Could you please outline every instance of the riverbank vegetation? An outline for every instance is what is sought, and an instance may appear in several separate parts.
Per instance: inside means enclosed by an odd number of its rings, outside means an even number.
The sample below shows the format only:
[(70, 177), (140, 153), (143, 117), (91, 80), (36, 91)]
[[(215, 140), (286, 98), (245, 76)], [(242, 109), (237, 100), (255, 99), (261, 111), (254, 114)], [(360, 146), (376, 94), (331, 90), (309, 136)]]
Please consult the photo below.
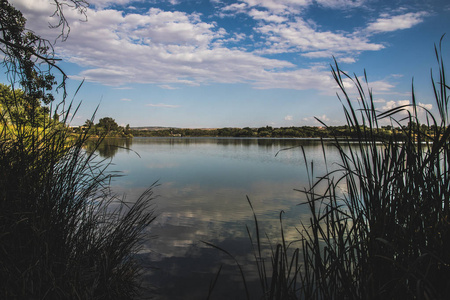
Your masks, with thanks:
[[(155, 130), (141, 129), (131, 129), (133, 136), (141, 136), (168, 137), (172, 136), (177, 137), (241, 137), (264, 138), (321, 138), (331, 137), (333, 132), (338, 134), (343, 137), (351, 136), (352, 134), (348, 126), (338, 126), (331, 128), (326, 128), (322, 126), (283, 127), (278, 128), (274, 128), (270, 126), (264, 126), (266, 127), (254, 128), (247, 127), (243, 128), (229, 128), (207, 129), (193, 129), (171, 128)], [(392, 133), (392, 129), (388, 128), (380, 130), (380, 134), (384, 134), (388, 135)]]
[[(2, 54), (1, 70), (6, 73), (10, 86), (0, 85), (0, 295), (0, 299), (131, 299), (140, 293), (139, 275), (141, 268), (136, 256), (144, 237), (149, 238), (148, 226), (154, 219), (151, 187), (139, 199), (129, 202), (123, 197), (112, 193), (108, 186), (113, 176), (107, 170), (108, 162), (97, 158), (94, 152), (86, 152), (83, 147), (89, 136), (89, 132), (74, 136), (68, 126), (76, 109), (66, 100), (65, 85), (66, 75), (57, 67), (50, 43), (25, 29), (26, 19), (7, 0), (1, 0), (0, 5), (0, 50)], [(62, 3), (55, 1), (55, 7), (63, 25)], [(85, 1), (72, 0), (73, 6), (83, 12)], [(63, 99), (55, 105), (56, 92), (53, 87), (59, 87)], [(52, 74), (56, 70), (63, 82), (59, 86)], [(101, 135), (96, 145), (103, 140)]]
[[(106, 132), (108, 137), (217, 137), (260, 138), (332, 138), (336, 137), (343, 138), (358, 138), (357, 131), (347, 125), (337, 126), (306, 126), (294, 127), (296, 126), (274, 128), (270, 126), (255, 128), (246, 127), (244, 128), (208, 128), (202, 129), (180, 128), (169, 128), (157, 127), (153, 128), (145, 127), (138, 128), (127, 126), (123, 127), (116, 124), (110, 127), (101, 124), (102, 118), (99, 123), (94, 125), (92, 121), (87, 121), (85, 125), (78, 127), (72, 127), (71, 130), (75, 133), (81, 133), (87, 131), (94, 135)], [(395, 126), (390, 125), (380, 126), (374, 134), (380, 138), (387, 138), (395, 134), (399, 138), (406, 138), (402, 136), (408, 131), (406, 129), (410, 126), (414, 126), (414, 124), (407, 124)], [(422, 123), (420, 130), (427, 134), (432, 134), (434, 129)], [(107, 117), (106, 119), (110, 119), (115, 123), (114, 119)]]

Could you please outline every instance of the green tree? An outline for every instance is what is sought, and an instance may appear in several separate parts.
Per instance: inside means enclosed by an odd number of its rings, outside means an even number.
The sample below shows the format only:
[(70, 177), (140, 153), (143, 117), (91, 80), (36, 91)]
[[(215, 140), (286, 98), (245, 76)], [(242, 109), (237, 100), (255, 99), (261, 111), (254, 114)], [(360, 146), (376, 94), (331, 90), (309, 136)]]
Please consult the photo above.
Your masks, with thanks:
[(267, 127), (262, 127), (258, 128), (257, 133), (259, 137), (271, 137), (272, 135), (273, 128), (269, 126), (265, 126)]
[(22, 125), (34, 127), (44, 127), (46, 123), (50, 123), (50, 111), (48, 107), (42, 106), (38, 101), (34, 101), (32, 105), (30, 101), (23, 91), (19, 90), (12, 91), (11, 87), (0, 83), (0, 108), (1, 118), (4, 119), (4, 123), (9, 125), (20, 126)]
[[(51, 42), (26, 29), (26, 20), (20, 11), (15, 8), (6, 0), (0, 0), (0, 51), (2, 58), (1, 65), (7, 75), (8, 80), (14, 94), (18, 86), (22, 93), (17, 97), (11, 97), (15, 100), (20, 99), (18, 105), (23, 109), (23, 113), (28, 122), (40, 121), (36, 117), (36, 110), (41, 110), (41, 103), (48, 104), (54, 100), (54, 96), (52, 92), (55, 86), (63, 90), (63, 99), (66, 96), (65, 87), (67, 76), (57, 64), (58, 60), (55, 56)], [(57, 22), (53, 26), (61, 29), (60, 37), (66, 40), (69, 30), (68, 23), (64, 16), (63, 7), (67, 6), (78, 10), (81, 14), (85, 14), (88, 4), (85, 0), (69, 0), (65, 1), (53, 0), (55, 7), (55, 14)], [(56, 82), (53, 72), (56, 69), (62, 78), (60, 83)]]
[(105, 117), (100, 119), (96, 126), (99, 131), (107, 133), (107, 134), (118, 130), (119, 126), (118, 125), (113, 118), (109, 117)]

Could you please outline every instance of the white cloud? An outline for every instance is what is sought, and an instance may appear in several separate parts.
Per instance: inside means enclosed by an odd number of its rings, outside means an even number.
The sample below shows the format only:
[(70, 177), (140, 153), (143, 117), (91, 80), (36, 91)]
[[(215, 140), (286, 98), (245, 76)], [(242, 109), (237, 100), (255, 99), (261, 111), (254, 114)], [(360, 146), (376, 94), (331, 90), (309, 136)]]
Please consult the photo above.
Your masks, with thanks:
[(432, 104), (426, 104), (419, 102), (418, 106), (425, 109), (430, 110), (434, 107), (433, 106)]
[(230, 40), (234, 42), (236, 42), (244, 40), (246, 37), (247, 36), (243, 33), (234, 33), (233, 37), (228, 40)]
[(319, 31), (300, 18), (296, 18), (295, 22), (291, 22), (280, 24), (268, 24), (258, 27), (257, 30), (266, 37), (266, 39), (270, 46), (267, 51), (274, 53), (293, 52), (314, 52), (310, 55), (315, 57), (331, 54), (335, 55), (341, 52), (374, 51), (383, 49), (384, 45), (369, 42), (365, 37), (352, 34), (346, 34), (341, 32), (337, 33), (329, 31)]
[(323, 115), (319, 116), (316, 118), (323, 122), (329, 122), (330, 120), (325, 114)]
[[(320, 125), (324, 125), (320, 122), (329, 123), (330, 121), (330, 119), (324, 114), (325, 115), (315, 117), (311, 117), (303, 118), (302, 121), (307, 124)], [(321, 121), (318, 121), (319, 120)]]
[[(346, 9), (364, 6), (368, 0), (250, 0), (241, 0), (241, 2), (225, 6), (226, 10), (247, 14), (256, 20), (265, 22), (255, 28), (261, 35), (266, 45), (266, 49), (260, 49), (255, 53), (264, 54), (291, 53), (300, 52), (302, 56), (313, 58), (329, 58), (334, 55), (340, 62), (351, 63), (355, 62), (358, 55), (364, 51), (378, 51), (386, 47), (382, 44), (371, 42), (368, 37), (374, 33), (398, 30), (409, 28), (421, 22), (429, 14), (425, 12), (411, 13), (405, 13), (394, 16), (383, 14), (376, 21), (369, 23), (366, 29), (362, 31), (349, 32), (320, 30), (318, 26), (300, 17), (302, 11), (314, 5), (335, 9)], [(398, 9), (397, 13), (406, 11)], [(295, 21), (291, 21), (295, 15)]]
[(409, 28), (421, 22), (428, 12), (405, 13), (405, 9), (396, 9), (397, 13), (404, 12), (395, 16), (385, 14), (380, 16), (376, 21), (369, 23), (365, 30), (352, 32), (320, 30), (320, 27), (302, 18), (302, 11), (314, 5), (334, 9), (345, 9), (363, 7), (368, 1), (364, 0), (241, 0), (241, 2), (225, 6), (225, 10), (244, 13), (256, 20), (263, 21), (255, 29), (260, 35), (266, 46), (262, 49), (258, 49), (255, 53), (262, 54), (294, 53), (300, 52), (302, 56), (312, 58), (329, 58), (334, 55), (340, 62), (351, 63), (356, 62), (356, 57), (364, 51), (378, 51), (385, 48), (384, 44), (372, 42), (369, 39), (370, 34)]
[(382, 98), (377, 98), (379, 99), (374, 99), (373, 102), (376, 103), (386, 103), (386, 100)]
[(272, 14), (283, 15), (288, 15), (300, 13), (303, 10), (315, 4), (319, 5), (323, 7), (331, 8), (336, 9), (345, 9), (362, 6), (368, 0), (240, 0), (245, 3), (250, 7), (257, 7), (265, 9)]
[(223, 11), (238, 13), (242, 13), (246, 11), (247, 7), (248, 6), (244, 3), (235, 3), (228, 5), (222, 8)]
[[(410, 114), (414, 114), (414, 109), (410, 100), (389, 100), (391, 101), (386, 101), (384, 106), (381, 107), (381, 111), (387, 111), (404, 106), (400, 112), (397, 113), (404, 116), (408, 115), (408, 111)], [(433, 108), (433, 104), (427, 104), (421, 103), (419, 102), (416, 108), (418, 113), (419, 118), (423, 119), (426, 113), (425, 110), (429, 111)]]
[(170, 86), (171, 85), (159, 85), (160, 88), (172, 90), (178, 89), (178, 88)]
[(310, 58), (323, 58), (330, 59), (334, 56), (338, 62), (345, 63), (352, 63), (356, 62), (356, 61), (355, 57), (347, 56), (349, 54), (345, 53), (333, 52), (329, 50), (325, 51), (316, 51), (304, 53), (301, 54), (302, 56)]
[(385, 105), (380, 108), (385, 111), (389, 110), (406, 105), (410, 105), (410, 101), (408, 100), (400, 100), (396, 101), (390, 100), (391, 101), (386, 101)]
[(132, 2), (137, 2), (134, 0), (88, 0), (88, 4), (89, 2), (90, 6), (94, 6), (97, 8), (103, 8), (107, 7), (111, 5), (125, 5)]
[[(88, 11), (88, 22), (81, 22), (79, 14), (72, 10), (67, 10), (66, 14), (71, 26), (70, 38), (65, 42), (57, 44), (55, 48), (59, 56), (65, 60), (82, 66), (84, 70), (77, 74), (69, 74), (73, 78), (119, 87), (131, 83), (154, 84), (166, 89), (173, 89), (173, 84), (182, 84), (196, 86), (213, 82), (224, 83), (249, 83), (259, 89), (273, 88), (330, 90), (333, 82), (328, 69), (308, 66), (301, 68), (285, 60), (268, 58), (260, 54), (297, 53), (305, 57), (330, 59), (333, 55), (341, 62), (352, 63), (362, 51), (375, 51), (385, 48), (380, 44), (371, 42), (362, 34), (337, 31), (321, 31), (319, 27), (299, 17), (292, 18), (293, 9), (304, 8), (312, 4), (314, 0), (243, 0), (235, 4), (222, 7), (222, 11), (244, 12), (256, 20), (263, 20), (267, 22), (259, 22), (255, 30), (266, 44), (266, 48), (251, 52), (242, 48), (225, 48), (226, 43), (236, 43), (252, 37), (243, 33), (228, 32), (212, 21), (198, 13), (189, 13), (177, 11), (166, 11), (156, 8), (150, 8), (145, 14), (131, 13), (127, 14), (117, 10), (101, 8)], [(58, 35), (58, 30), (50, 30), (48, 26), (53, 9), (48, 0), (14, 0), (18, 7), (29, 19), (29, 27), (51, 39)], [(360, 5), (362, 1), (331, 0), (315, 1), (323, 6), (344, 5)], [(379, 82), (380, 91), (388, 90), (392, 87), (384, 82)], [(106, 5), (109, 0), (98, 0), (94, 3)], [(119, 0), (119, 4), (127, 4), (131, 1)], [(224, 4), (216, 0), (217, 5)]]
[(356, 59), (352, 57), (337, 57), (337, 61), (339, 62), (346, 63), (352, 63), (356, 62)]
[(153, 107), (171, 108), (177, 108), (181, 106), (177, 105), (172, 105), (160, 103), (156, 104), (146, 104), (146, 106)]
[(328, 69), (320, 67), (312, 67), (308, 69), (299, 69), (290, 71), (278, 72), (268, 72), (266, 71), (260, 74), (255, 80), (254, 87), (260, 89), (277, 89), (275, 88), (305, 90), (314, 89), (324, 91), (329, 91), (334, 84), (334, 81)]
[(121, 101), (130, 102), (133, 100), (128, 98), (123, 98), (121, 99), (119, 100)]
[(313, 51), (311, 52), (303, 53), (302, 56), (312, 58), (331, 58), (333, 55), (334, 54), (330, 51)]
[(299, 12), (299, 9), (304, 8), (313, 3), (313, 0), (240, 0), (248, 4), (249, 7), (261, 7), (266, 9), (270, 11), (275, 14), (279, 14), (281, 13), (286, 14), (290, 14)]
[[(232, 3), (234, 4), (229, 4), (221, 7), (219, 8), (219, 12), (216, 14), (221, 18), (230, 17), (234, 17), (238, 14), (244, 13), (243, 14), (247, 13), (248, 6), (244, 3)], [(218, 5), (221, 2), (217, 2)]]
[(127, 35), (134, 42), (142, 44), (167, 44), (186, 45), (205, 46), (209, 44), (212, 39), (222, 37), (223, 32), (219, 31), (214, 31), (214, 24), (202, 23), (198, 14), (187, 14), (183, 12), (168, 12), (152, 7), (146, 15), (132, 14), (126, 15), (116, 20), (115, 25), (119, 31), (122, 39), (126, 39)]
[[(395, 85), (384, 80), (369, 81), (367, 85), (364, 81), (362, 76), (359, 76), (359, 80), (365, 93), (368, 99), (368, 88), (372, 91), (374, 95), (391, 94), (395, 87)], [(345, 91), (350, 98), (351, 99), (360, 99), (359, 91), (356, 87), (354, 82), (349, 79), (344, 77), (343, 80)], [(335, 90), (340, 94), (341, 92), (340, 88), (334, 82), (335, 86)]]
[(368, 24), (367, 29), (368, 32), (377, 33), (388, 32), (410, 28), (424, 21), (424, 18), (429, 15), (427, 12), (419, 12), (413, 13), (411, 12), (400, 15), (393, 16), (386, 14), (381, 15), (377, 20)]
[(292, 121), (293, 120), (293, 116), (292, 115), (288, 115), (284, 117), (284, 120), (288, 121)]
[[(261, 75), (280, 72), (285, 68), (294, 68), (294, 65), (286, 61), (266, 58), (237, 49), (229, 49), (221, 46), (220, 41), (225, 41), (231, 37), (214, 23), (203, 22), (200, 15), (174, 11), (168, 12), (153, 8), (145, 14), (127, 14), (111, 9), (88, 11), (88, 22), (80, 22), (76, 13), (72, 11), (67, 11), (67, 16), (71, 25), (70, 37), (66, 42), (57, 44), (55, 49), (64, 60), (83, 66), (84, 70), (78, 74), (69, 74), (73, 78), (110, 85), (118, 87), (130, 83), (152, 83), (166, 85), (178, 83), (196, 86), (210, 82), (232, 83), (241, 82), (255, 83), (261, 88)], [(38, 14), (38, 18), (30, 19), (30, 27), (48, 36), (56, 34), (46, 27), (52, 8), (48, 6), (46, 11)], [(237, 40), (245, 37), (240, 35), (230, 35)], [(47, 0), (38, 0), (44, 7)]]
[(314, 0), (320, 5), (326, 7), (337, 9), (342, 9), (362, 6), (368, 0)]
[(375, 93), (380, 94), (390, 92), (396, 86), (384, 80), (378, 80), (380, 81), (375, 81), (369, 82), (370, 89), (371, 88), (374, 92)]
[(256, 20), (262, 20), (268, 22), (282, 23), (287, 21), (289, 19), (287, 17), (271, 14), (266, 11), (256, 10), (258, 9), (253, 9), (248, 12), (248, 15), (252, 17)]
[(116, 87), (113, 89), (122, 90), (131, 90), (134, 88), (126, 86), (122, 86), (120, 87)]
[[(412, 105), (409, 100), (399, 100), (397, 101), (389, 101), (385, 104), (388, 104), (382, 108), (384, 109), (388, 109), (398, 107), (405, 105), (409, 106), (406, 109), (411, 112), (413, 111), (413, 107), (410, 105)], [(431, 110), (432, 108), (432, 104), (424, 104), (419, 102), (417, 108), (421, 109), (422, 108), (426, 108), (424, 109)]]

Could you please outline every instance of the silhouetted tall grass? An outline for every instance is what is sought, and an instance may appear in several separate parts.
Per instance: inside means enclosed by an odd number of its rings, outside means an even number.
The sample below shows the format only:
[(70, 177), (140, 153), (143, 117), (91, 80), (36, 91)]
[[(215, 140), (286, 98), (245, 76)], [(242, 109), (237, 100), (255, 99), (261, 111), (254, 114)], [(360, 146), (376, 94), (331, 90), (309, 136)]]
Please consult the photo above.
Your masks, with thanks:
[[(435, 49), (438, 66), (437, 80), (432, 71), (431, 78), (438, 114), (432, 113), (418, 103), (413, 87), (411, 94), (411, 104), (380, 112), (376, 110), (374, 98), (365, 73), (363, 82), (356, 76), (350, 76), (340, 69), (337, 63), (332, 67), (332, 74), (341, 91), (340, 99), (347, 123), (357, 138), (350, 140), (334, 139), (334, 145), (340, 155), (340, 159), (326, 175), (316, 178), (314, 172), (314, 165), (304, 154), (310, 185), (299, 191), (304, 194), (311, 214), (309, 222), (304, 222), (298, 227), (299, 241), (286, 242), (280, 213), (281, 241), (272, 248), (270, 260), (266, 262), (262, 248), (263, 235), (254, 213), (255, 233), (247, 232), (251, 241), (264, 299), (448, 299), (450, 291), (450, 131), (448, 114), (449, 88), (447, 83), (441, 46), (442, 42)], [(382, 124), (387, 123), (400, 128), (399, 132), (390, 135), (380, 134)], [(353, 100), (343, 83), (352, 80), (357, 93)], [(326, 153), (323, 147), (325, 161)]]
[(69, 114), (74, 110), (70, 106), (65, 108), (62, 103), (58, 108), (64, 117), (61, 124), (50, 119), (38, 126), (18, 122), (8, 107), (1, 112), (0, 143), (0, 299), (128, 299), (138, 295), (140, 266), (134, 257), (139, 248), (147, 227), (155, 219), (151, 204), (152, 192), (151, 188), (133, 203), (128, 203), (110, 192), (109, 185), (112, 175), (107, 172), (108, 162), (97, 158), (94, 153), (82, 150), (88, 135), (71, 136), (66, 126)]
[[(316, 181), (304, 190), (312, 215), (310, 224), (302, 224), (303, 252), (304, 259), (301, 298), (315, 299), (443, 299), (450, 294), (450, 225), (449, 221), (450, 163), (450, 151), (448, 119), (448, 88), (440, 45), (435, 48), (439, 69), (437, 81), (431, 76), (438, 113), (434, 115), (418, 104), (413, 89), (411, 104), (380, 113), (376, 111), (372, 93), (356, 76), (352, 78), (343, 72), (336, 64), (332, 71), (343, 95), (341, 99), (348, 125), (358, 134), (357, 143), (336, 139), (334, 144), (340, 154), (339, 168)], [(401, 128), (401, 133), (383, 140), (378, 133), (381, 123), (386, 120)], [(351, 79), (358, 92), (358, 105), (351, 99), (344, 86), (344, 79)], [(420, 113), (425, 115), (426, 125), (433, 130), (428, 132), (421, 126)], [(327, 188), (324, 192), (317, 192), (316, 186), (325, 181)], [(368, 83), (366, 75), (363, 82)]]

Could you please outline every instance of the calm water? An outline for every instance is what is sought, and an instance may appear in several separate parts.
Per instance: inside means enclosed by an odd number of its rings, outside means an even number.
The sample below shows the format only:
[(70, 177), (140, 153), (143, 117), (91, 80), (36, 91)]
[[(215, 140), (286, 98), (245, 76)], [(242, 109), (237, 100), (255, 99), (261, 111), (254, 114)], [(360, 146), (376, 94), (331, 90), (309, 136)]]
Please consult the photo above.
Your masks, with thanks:
[[(295, 228), (301, 220), (307, 222), (309, 218), (308, 207), (300, 204), (306, 197), (293, 189), (303, 189), (309, 182), (301, 145), (309, 162), (314, 161), (314, 175), (319, 176), (325, 173), (321, 141), (294, 139), (233, 139), (211, 138), (135, 138), (131, 140), (108, 140), (99, 150), (100, 156), (113, 158), (110, 170), (123, 172), (125, 176), (115, 179), (112, 183), (113, 191), (126, 195), (129, 201), (135, 199), (147, 188), (157, 181), (160, 185), (153, 189), (158, 196), (154, 201), (158, 214), (157, 219), (149, 231), (149, 236), (157, 236), (145, 243), (145, 248), (140, 256), (146, 268), (145, 281), (158, 291), (157, 299), (206, 299), (210, 284), (222, 264), (223, 266), (217, 285), (211, 299), (244, 299), (243, 284), (236, 264), (222, 252), (206, 245), (201, 241), (207, 241), (230, 252), (243, 266), (248, 283), (255, 298), (259, 298), (256, 269), (252, 259), (251, 246), (246, 227), (253, 233), (254, 229), (253, 215), (246, 196), (250, 198), (263, 231), (275, 243), (279, 240), (280, 224), (279, 220), (280, 212), (284, 210), (283, 223), (288, 241), (299, 238)], [(337, 160), (336, 154), (331, 145), (325, 145), (328, 162)], [(291, 147), (297, 147), (289, 150), (279, 151)], [(121, 147), (129, 147), (131, 151)]]

